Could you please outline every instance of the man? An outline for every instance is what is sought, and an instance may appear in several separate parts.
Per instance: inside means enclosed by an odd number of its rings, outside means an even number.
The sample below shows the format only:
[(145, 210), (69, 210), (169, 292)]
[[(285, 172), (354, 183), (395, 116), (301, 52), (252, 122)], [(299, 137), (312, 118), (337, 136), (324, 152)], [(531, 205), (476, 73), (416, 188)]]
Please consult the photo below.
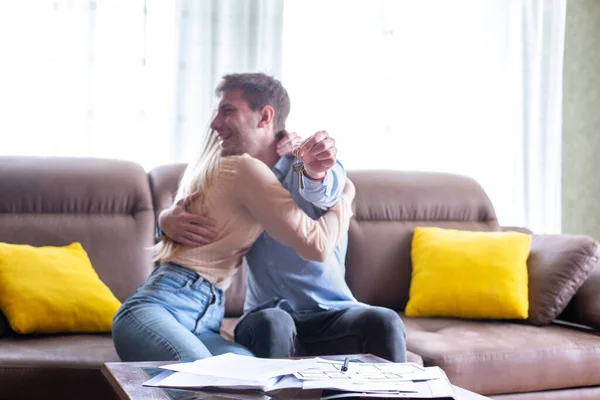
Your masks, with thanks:
[[(395, 362), (406, 362), (406, 351), (404, 325), (396, 312), (385, 308), (365, 305), (355, 299), (345, 281), (345, 259), (347, 247), (347, 232), (342, 236), (333, 255), (323, 262), (308, 261), (299, 257), (294, 250), (279, 243), (264, 232), (245, 255), (249, 266), (248, 285), (243, 316), (235, 330), (235, 340), (260, 357), (280, 357), (353, 353), (371, 353)], [(335, 140), (325, 131), (317, 132), (297, 149), (297, 156), (302, 159), (305, 168), (301, 177), (293, 166), (295, 158), (288, 154), (297, 140), (296, 135), (285, 132), (285, 124), (290, 108), (289, 97), (280, 82), (264, 74), (233, 74), (224, 76), (215, 93), (221, 98), (218, 111), (210, 126), (222, 140), (222, 155), (231, 155), (248, 153), (260, 159), (269, 166), (300, 207), (313, 218), (318, 218), (340, 198), (346, 179), (345, 169), (336, 159)], [(185, 212), (185, 201), (176, 204), (159, 214), (159, 225), (163, 232), (174, 240), (189, 246), (208, 244), (215, 236), (211, 221)], [(300, 188), (300, 179), (304, 179), (304, 188)]]

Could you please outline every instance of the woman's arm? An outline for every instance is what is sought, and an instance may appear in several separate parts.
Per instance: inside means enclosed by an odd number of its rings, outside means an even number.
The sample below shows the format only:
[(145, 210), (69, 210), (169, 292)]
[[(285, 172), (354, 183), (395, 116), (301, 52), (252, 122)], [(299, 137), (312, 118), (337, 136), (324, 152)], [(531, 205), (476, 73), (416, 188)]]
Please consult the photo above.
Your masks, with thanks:
[(272, 237), (283, 244), (294, 248), (300, 257), (312, 260), (323, 261), (332, 254), (342, 232), (347, 231), (349, 226), (349, 221), (353, 214), (352, 207), (355, 191), (354, 185), (348, 180), (339, 201), (317, 220), (313, 220), (296, 204), (288, 191), (281, 184), (270, 169), (259, 160), (246, 155), (241, 157), (235, 181), (235, 192), (242, 205), (246, 207), (257, 220)]

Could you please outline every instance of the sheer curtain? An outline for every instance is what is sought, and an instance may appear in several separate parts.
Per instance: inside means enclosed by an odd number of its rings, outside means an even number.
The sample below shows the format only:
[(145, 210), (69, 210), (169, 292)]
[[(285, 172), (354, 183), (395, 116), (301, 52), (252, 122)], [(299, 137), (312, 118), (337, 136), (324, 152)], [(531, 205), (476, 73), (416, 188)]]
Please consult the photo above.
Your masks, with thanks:
[(5, 73), (1, 74), (0, 104), (3, 113), (0, 123), (2, 143), (1, 154), (56, 156), (85, 156), (130, 159), (148, 167), (154, 160), (159, 162), (168, 160), (171, 139), (169, 135), (173, 100), (172, 90), (175, 31), (174, 4), (157, 0), (48, 1), (26, 0), (0, 3), (0, 49)]
[(177, 51), (178, 67), (175, 105), (176, 119), (173, 142), (176, 156), (189, 161), (196, 157), (203, 136), (206, 132), (216, 101), (214, 89), (222, 76), (227, 73), (262, 71), (280, 78), (282, 60), (283, 0), (252, 0), (248, 1), (232, 0), (182, 0), (177, 3), (179, 16), (178, 31), (179, 42)]
[(283, 79), (293, 101), (288, 127), (305, 135), (326, 128), (337, 140), (339, 158), (348, 169), (384, 169), (440, 171), (468, 175), (478, 180), (492, 199), (501, 224), (527, 226), (538, 232), (560, 232), (560, 189), (561, 103), (562, 59), (565, 13), (565, 1), (477, 0), (426, 0), (422, 1), (368, 0), (306, 0), (285, 2), (284, 27)]
[(135, 161), (148, 168), (175, 161), (188, 161), (197, 156), (198, 146), (207, 126), (214, 100), (214, 87), (223, 73), (256, 70), (280, 75), (283, 0), (202, 0), (24, 0), (0, 2), (0, 54), (2, 61), (0, 80), (0, 155), (77, 156), (116, 158)]
[(560, 232), (560, 218), (562, 58), (566, 0), (325, 0), (24, 0), (0, 2), (0, 155), (87, 156), (129, 159), (148, 169), (163, 163), (193, 160), (215, 104), (214, 89), (220, 77), (227, 72), (263, 71), (281, 78), (293, 99), (288, 127), (306, 136), (319, 129), (328, 129), (338, 140), (340, 160), (350, 169), (386, 169), (443, 171), (468, 175), (478, 179), (492, 199), (502, 224), (527, 226), (538, 232)]

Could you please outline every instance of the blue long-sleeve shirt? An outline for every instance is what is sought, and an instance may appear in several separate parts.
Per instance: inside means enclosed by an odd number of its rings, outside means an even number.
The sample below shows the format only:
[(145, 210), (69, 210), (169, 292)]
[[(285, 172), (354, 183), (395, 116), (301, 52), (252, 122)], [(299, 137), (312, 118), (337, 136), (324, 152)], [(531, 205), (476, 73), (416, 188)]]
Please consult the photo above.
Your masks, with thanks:
[[(298, 312), (322, 309), (338, 309), (361, 305), (352, 294), (345, 281), (345, 261), (348, 239), (347, 233), (342, 234), (334, 252), (325, 262), (309, 261), (300, 258), (292, 248), (282, 245), (264, 232), (252, 246), (246, 257), (249, 266), (248, 285), (244, 308), (245, 313), (274, 299), (286, 299), (293, 309)], [(284, 188), (288, 190), (297, 204), (313, 219), (317, 219), (338, 200), (343, 190), (346, 178), (346, 173), (341, 163), (337, 162), (323, 181), (314, 181), (304, 177), (305, 189), (299, 189), (298, 175), (292, 168), (294, 157), (284, 156), (278, 161), (273, 170)]]

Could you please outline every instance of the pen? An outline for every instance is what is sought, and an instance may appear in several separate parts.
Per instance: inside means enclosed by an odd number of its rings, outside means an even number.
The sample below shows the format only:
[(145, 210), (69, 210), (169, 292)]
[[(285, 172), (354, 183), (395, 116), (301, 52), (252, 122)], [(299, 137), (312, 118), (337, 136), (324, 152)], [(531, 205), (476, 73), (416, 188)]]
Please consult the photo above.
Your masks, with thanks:
[(342, 368), (341, 366), (341, 371), (344, 372), (348, 371), (349, 358), (347, 356), (344, 361)]

